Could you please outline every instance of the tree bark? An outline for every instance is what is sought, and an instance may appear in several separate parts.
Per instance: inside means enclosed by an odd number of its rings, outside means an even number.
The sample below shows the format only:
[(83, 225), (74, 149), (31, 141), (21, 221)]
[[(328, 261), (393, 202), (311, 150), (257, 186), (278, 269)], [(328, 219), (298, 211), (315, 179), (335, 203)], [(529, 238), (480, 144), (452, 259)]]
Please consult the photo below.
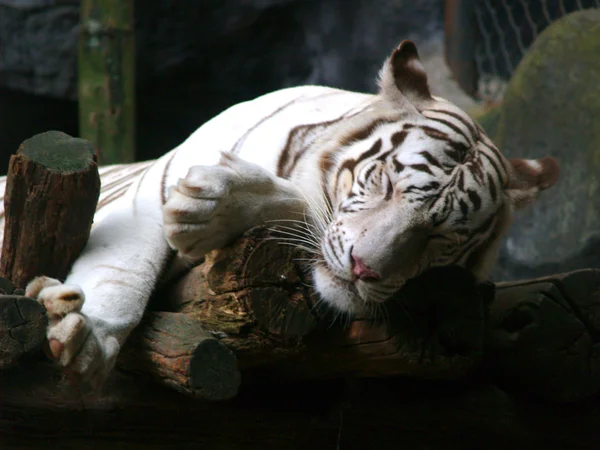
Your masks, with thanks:
[(4, 196), (5, 223), (0, 270), (0, 276), (7, 278), (18, 288), (24, 288), (27, 282), (36, 276), (43, 275), (63, 279), (88, 240), (100, 189), (100, 179), (98, 173), (94, 148), (89, 142), (53, 130), (35, 136), (23, 142), (16, 154), (11, 157)]
[[(117, 368), (102, 393), (67, 384), (59, 370), (46, 361), (30, 361), (0, 374), (3, 397), (0, 435), (7, 443), (31, 448), (41, 443), (66, 449), (120, 442), (128, 448), (276, 448), (280, 449), (325, 448), (494, 448), (595, 448), (597, 442), (598, 401), (570, 406), (530, 400), (532, 395), (561, 402), (588, 399), (599, 390), (597, 341), (600, 334), (600, 270), (590, 269), (536, 280), (480, 285), (459, 268), (435, 269), (410, 282), (388, 305), (387, 316), (375, 321), (366, 314), (347, 323), (319, 307), (307, 284), (310, 280), (294, 252), (272, 240), (273, 231), (253, 229), (228, 248), (210, 254), (206, 261), (157, 293), (145, 320), (124, 347)], [(242, 388), (234, 401), (215, 403), (199, 402), (155, 385), (156, 380), (198, 399), (229, 398), (239, 385), (234, 359), (243, 376)], [(155, 312), (161, 308), (178, 312)]]
[[(493, 285), (479, 284), (464, 270), (455, 268), (433, 270), (411, 282), (383, 309), (364, 312), (352, 320), (348, 317), (337, 318), (322, 305), (315, 307), (316, 299), (309, 285), (310, 276), (297, 260), (300, 255), (271, 239), (277, 232), (256, 228), (227, 248), (210, 254), (204, 263), (192, 269), (177, 282), (158, 293), (152, 303), (153, 309), (164, 309), (184, 314), (193, 322), (211, 332), (235, 354), (246, 383), (258, 378), (321, 379), (343, 376), (375, 376), (410, 375), (424, 378), (459, 379), (469, 374), (481, 362), (484, 340), (485, 304), (493, 299)], [(169, 334), (169, 326), (149, 318), (145, 326), (153, 328), (158, 340)], [(167, 364), (157, 360), (158, 364), (145, 366), (160, 380), (165, 380), (160, 374)], [(196, 330), (192, 327), (178, 332), (178, 339), (188, 341)], [(184, 392), (194, 372), (190, 365), (187, 378), (179, 380)], [(135, 340), (128, 355), (136, 353), (140, 341)]]
[(142, 323), (129, 339), (129, 344), (121, 356), (122, 366), (126, 368), (150, 373), (159, 382), (189, 396), (206, 400), (222, 400), (234, 397), (237, 393), (241, 377), (239, 372), (236, 358), (232, 351), (198, 323), (183, 314), (163, 312), (148, 312)]
[(50, 131), (35, 136), (25, 141), (11, 158), (4, 195), (4, 232), (0, 265), (0, 276), (5, 278), (0, 287), (0, 368), (8, 367), (24, 354), (40, 346), (44, 339), (47, 322), (43, 307), (34, 300), (23, 297), (22, 288), (34, 277), (42, 274), (63, 280), (86, 243), (88, 239), (99, 194), (100, 184), (94, 149), (90, 143), (81, 139), (73, 138), (61, 132)]

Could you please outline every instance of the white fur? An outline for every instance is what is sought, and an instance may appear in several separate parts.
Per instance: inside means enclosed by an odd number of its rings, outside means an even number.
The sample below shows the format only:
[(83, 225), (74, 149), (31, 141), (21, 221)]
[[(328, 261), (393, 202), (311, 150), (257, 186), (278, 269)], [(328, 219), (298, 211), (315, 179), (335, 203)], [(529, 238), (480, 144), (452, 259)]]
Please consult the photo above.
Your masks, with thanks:
[[(99, 209), (89, 241), (64, 283), (44, 277), (32, 280), (26, 293), (46, 305), (51, 321), (46, 337), (63, 345), (58, 364), (77, 372), (94, 386), (99, 386), (112, 368), (121, 346), (134, 327), (140, 322), (150, 295), (165, 268), (171, 246), (186, 260), (197, 260), (210, 250), (224, 246), (245, 230), (268, 220), (301, 218), (308, 210), (315, 219), (315, 227), (321, 233), (347, 233), (338, 239), (340, 263), (315, 267), (315, 284), (321, 295), (341, 311), (353, 311), (357, 297), (381, 301), (408, 278), (415, 275), (419, 261), (411, 255), (422, 251), (422, 237), (410, 232), (422, 219), (419, 209), (400, 201), (388, 203), (393, 207), (382, 208), (372, 199), (372, 211), (356, 217), (344, 217), (331, 221), (334, 213), (325, 202), (319, 165), (324, 155), (332, 155), (334, 163), (340, 162), (340, 142), (377, 119), (398, 120), (409, 115), (415, 123), (426, 120), (394, 86), (384, 67), (381, 83), (385, 91), (381, 97), (316, 86), (284, 89), (232, 107), (203, 125), (178, 147), (154, 162), (102, 169), (104, 183), (117, 180), (119, 176), (137, 175), (125, 195)], [(280, 154), (295, 126), (334, 122), (326, 132), (302, 135), (307, 151), (288, 180), (275, 177)], [(399, 270), (376, 294), (365, 282), (357, 281), (354, 292), (348, 291), (347, 280), (351, 280), (350, 251), (353, 247), (369, 265), (385, 275), (393, 258), (400, 257)], [(425, 164), (420, 149), (435, 150), (442, 143), (414, 133), (396, 157), (403, 164)], [(343, 157), (357, 157), (379, 139), (388, 147), (393, 128), (382, 125), (370, 138), (348, 145)], [(427, 173), (413, 173), (410, 183), (427, 182)], [(104, 190), (99, 203), (118, 192), (117, 186)], [(405, 240), (409, 255), (399, 252), (399, 243)], [(345, 192), (338, 192), (333, 200), (336, 205), (343, 200)], [(400, 190), (407, 181), (402, 176), (397, 182)], [(340, 191), (352, 188), (349, 178)], [(382, 174), (379, 184), (385, 186), (386, 175)], [(484, 195), (482, 203), (488, 207), (489, 201)]]

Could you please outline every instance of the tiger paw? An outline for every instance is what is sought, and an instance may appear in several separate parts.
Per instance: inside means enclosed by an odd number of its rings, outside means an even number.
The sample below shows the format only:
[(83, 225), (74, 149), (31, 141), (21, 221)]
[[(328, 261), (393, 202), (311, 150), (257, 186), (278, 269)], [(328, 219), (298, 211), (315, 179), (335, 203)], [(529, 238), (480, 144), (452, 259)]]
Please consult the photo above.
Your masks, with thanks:
[(100, 388), (113, 366), (120, 349), (118, 341), (108, 333), (108, 327), (103, 321), (88, 317), (80, 312), (85, 298), (80, 286), (62, 284), (57, 280), (46, 277), (37, 277), (29, 283), (26, 289), (26, 296), (37, 299), (45, 307), (49, 322), (46, 336), (48, 341), (50, 356), (68, 373), (82, 383), (90, 383), (93, 388)]
[(163, 208), (163, 219), (167, 241), (183, 258), (193, 261), (199, 260), (209, 251), (223, 247), (248, 229), (276, 216), (281, 215), (279, 211), (297, 203), (293, 196), (299, 197), (297, 192), (291, 193), (290, 188), (285, 186), (285, 180), (280, 180), (261, 167), (243, 160), (230, 153), (223, 153), (219, 164), (214, 166), (195, 166), (190, 169), (186, 177), (170, 188), (168, 199)]

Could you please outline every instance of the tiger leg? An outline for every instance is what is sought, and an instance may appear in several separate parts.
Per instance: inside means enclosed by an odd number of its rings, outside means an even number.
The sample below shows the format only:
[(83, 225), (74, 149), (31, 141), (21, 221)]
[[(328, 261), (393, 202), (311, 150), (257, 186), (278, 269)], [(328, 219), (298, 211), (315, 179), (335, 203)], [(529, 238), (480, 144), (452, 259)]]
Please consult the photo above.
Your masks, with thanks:
[(75, 262), (64, 284), (47, 277), (35, 278), (27, 287), (27, 294), (36, 299), (45, 306), (49, 319), (46, 335), (52, 357), (63, 370), (77, 380), (96, 388), (101, 385), (113, 367), (119, 351), (130, 333), (140, 322), (149, 298), (170, 254), (162, 229), (161, 205), (162, 201), (160, 182), (168, 165), (168, 157), (158, 160), (144, 172), (122, 197), (107, 205), (100, 211), (104, 214), (97, 217), (86, 246)]
[(259, 166), (244, 160), (230, 153), (222, 153), (219, 163), (213, 166), (195, 166), (190, 169), (186, 177), (170, 188), (168, 199), (163, 208), (163, 219), (166, 238), (172, 248), (176, 249), (181, 257), (191, 262), (200, 260), (208, 251), (224, 247), (248, 229), (271, 220), (294, 218), (301, 219), (307, 208), (304, 198), (298, 189), (290, 182), (276, 176)]

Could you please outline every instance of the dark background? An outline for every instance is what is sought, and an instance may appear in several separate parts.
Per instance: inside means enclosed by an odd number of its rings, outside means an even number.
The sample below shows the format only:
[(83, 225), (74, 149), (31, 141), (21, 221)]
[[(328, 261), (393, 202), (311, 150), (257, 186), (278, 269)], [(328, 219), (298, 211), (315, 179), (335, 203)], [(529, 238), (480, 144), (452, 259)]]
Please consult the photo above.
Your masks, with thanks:
[[(137, 63), (137, 159), (155, 158), (177, 145), (205, 121), (231, 105), (280, 88), (303, 84), (320, 84), (368, 92), (374, 91), (376, 75), (384, 59), (400, 40), (411, 38), (422, 44), (433, 39), (442, 40), (443, 2), (438, 0), (217, 0), (189, 1), (183, 0), (136, 1), (135, 7)], [(0, 0), (0, 173), (6, 173), (8, 159), (22, 141), (39, 132), (55, 129), (74, 135), (78, 134), (76, 69), (79, 2), (75, 0)]]

